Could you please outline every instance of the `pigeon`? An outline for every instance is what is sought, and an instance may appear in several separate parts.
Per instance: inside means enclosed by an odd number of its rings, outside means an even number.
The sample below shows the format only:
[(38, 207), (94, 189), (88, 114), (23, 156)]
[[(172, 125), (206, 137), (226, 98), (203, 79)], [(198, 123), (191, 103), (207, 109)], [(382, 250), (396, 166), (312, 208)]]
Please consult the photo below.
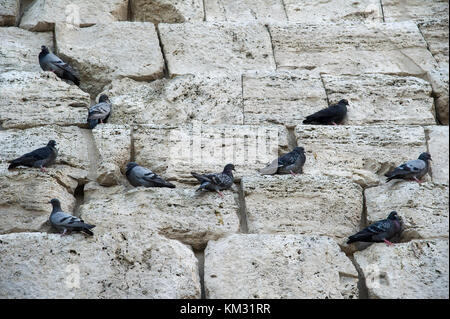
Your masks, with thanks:
[(163, 187), (174, 188), (176, 186), (166, 181), (159, 176), (148, 169), (141, 166), (134, 162), (129, 162), (126, 166), (126, 176), (128, 180), (133, 186), (137, 187), (141, 186), (150, 187)]
[(411, 160), (397, 167), (392, 171), (385, 174), (387, 178), (386, 183), (393, 179), (407, 179), (417, 181), (420, 185), (421, 181), (422, 183), (421, 178), (429, 172), (429, 160), (432, 160), (430, 154), (426, 152), (420, 154), (419, 158), (415, 160)]
[(91, 225), (86, 223), (81, 219), (77, 217), (73, 216), (62, 211), (59, 199), (53, 199), (48, 203), (52, 203), (53, 208), (49, 218), (50, 223), (59, 231), (63, 231), (61, 235), (63, 236), (66, 235), (67, 231), (80, 231), (92, 236), (93, 232), (89, 229), (95, 228), (95, 225)]
[(402, 223), (401, 219), (396, 211), (392, 211), (386, 219), (378, 221), (365, 228), (359, 232), (349, 237), (347, 244), (355, 242), (385, 242), (388, 246), (393, 245), (389, 240), (401, 232), (402, 228)]
[(348, 101), (345, 99), (343, 99), (338, 102), (338, 104), (334, 104), (325, 109), (323, 109), (311, 115), (307, 116), (303, 123), (304, 124), (331, 124), (336, 125), (341, 123), (344, 119), (347, 113), (347, 109)]
[(54, 164), (56, 158), (58, 154), (58, 150), (55, 148), (56, 144), (55, 140), (50, 140), (46, 147), (39, 148), (16, 159), (9, 161), (10, 165), (9, 164), (8, 170), (12, 169), (18, 166), (35, 167), (39, 167), (43, 173), (47, 171), (43, 166), (47, 167)]
[(284, 174), (290, 174), (295, 175), (298, 173), (303, 173), (303, 165), (305, 164), (306, 158), (303, 147), (295, 147), (291, 152), (284, 155), (275, 160), (268, 166), (260, 170), (261, 175)]
[(51, 52), (49, 50), (46, 46), (41, 46), (41, 51), (39, 54), (39, 63), (43, 71), (51, 71), (55, 73), (59, 78), (66, 79), (71, 81), (78, 86), (80, 85), (80, 81), (74, 69), (66, 63), (64, 62), (57, 56)]
[(234, 180), (232, 172), (235, 168), (233, 164), (227, 164), (224, 168), (222, 173), (206, 174), (201, 175), (191, 171), (192, 176), (194, 176), (201, 184), (199, 188), (195, 191), (198, 191), (202, 189), (206, 189), (210, 191), (216, 191), (222, 198), (223, 196), (221, 190), (225, 190), (230, 188), (233, 184)]
[(107, 95), (103, 94), (102, 94), (99, 99), (99, 103), (94, 105), (91, 107), (89, 109), (87, 121), (89, 124), (89, 128), (92, 129), (99, 123), (106, 123), (111, 113), (111, 109), (112, 105)]

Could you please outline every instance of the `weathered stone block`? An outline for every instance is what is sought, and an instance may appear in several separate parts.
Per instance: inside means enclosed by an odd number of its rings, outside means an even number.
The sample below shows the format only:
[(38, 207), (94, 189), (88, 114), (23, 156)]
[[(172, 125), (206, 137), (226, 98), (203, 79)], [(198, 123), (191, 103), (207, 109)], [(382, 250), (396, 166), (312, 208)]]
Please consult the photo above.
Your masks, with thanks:
[(238, 72), (254, 69), (274, 71), (276, 67), (273, 57), (271, 39), (265, 26), (260, 24), (216, 23), (205, 22), (203, 23), (165, 24), (158, 24), (161, 39), (161, 43), (167, 63), (170, 76), (185, 74), (228, 72)]
[(90, 26), (97, 23), (110, 23), (116, 21), (127, 20), (128, 8), (128, 0), (103, 0), (99, 1), (85, 0), (36, 0), (25, 10), (20, 23), (20, 27), (32, 31), (53, 31), (55, 24), (59, 22), (63, 23), (67, 23), (69, 28), (83, 27)]
[(130, 8), (133, 21), (144, 21), (151, 22), (156, 24), (161, 23), (181, 23), (191, 21), (203, 21), (204, 15), (203, 4), (202, 0), (181, 1), (177, 0), (130, 0)]
[(440, 239), (433, 239), (431, 240), (415, 240), (390, 247), (384, 244), (375, 244), (363, 251), (355, 253), (355, 260), (363, 272), (368, 290), (369, 298), (378, 299), (434, 299), (449, 298), (449, 247), (448, 240)]
[(101, 298), (133, 298), (174, 299), (200, 298), (200, 282), (198, 274), (198, 262), (190, 248), (176, 241), (167, 239), (150, 233), (145, 236), (136, 233), (126, 234), (117, 232), (85, 239), (81, 233), (62, 237), (57, 234), (33, 233), (10, 234), (0, 236), (0, 266), (3, 270), (0, 274), (1, 287), (0, 298), (78, 298), (84, 299)]
[(60, 125), (64, 126), (71, 125), (85, 125), (90, 101), (89, 94), (82, 91), (77, 87), (66, 83), (58, 78), (54, 73), (42, 71), (38, 73), (13, 71), (0, 74), (0, 90), (2, 93), (0, 97), (0, 122), (3, 128), (27, 128), (36, 126), (51, 125)]
[(184, 75), (169, 79), (163, 79), (150, 82), (138, 82), (127, 78), (116, 80), (103, 92), (109, 96), (113, 104), (113, 110), (109, 122), (124, 124), (170, 124), (174, 125), (196, 121), (209, 124), (243, 124), (242, 97), (241, 76), (199, 75)]
[(363, 208), (363, 192), (360, 186), (347, 179), (316, 175), (309, 175), (304, 174), (293, 177), (289, 175), (281, 176), (244, 177), (241, 182), (244, 191), (248, 229), (249, 233), (272, 233), (295, 234), (322, 235), (339, 238), (344, 238), (358, 230)]
[(210, 241), (205, 251), (204, 281), (207, 298), (253, 298), (278, 298), (282, 299), (309, 298), (357, 298), (358, 294), (357, 288), (358, 274), (351, 262), (339, 248), (333, 240), (327, 237), (296, 235), (269, 235), (237, 234), (215, 241)]

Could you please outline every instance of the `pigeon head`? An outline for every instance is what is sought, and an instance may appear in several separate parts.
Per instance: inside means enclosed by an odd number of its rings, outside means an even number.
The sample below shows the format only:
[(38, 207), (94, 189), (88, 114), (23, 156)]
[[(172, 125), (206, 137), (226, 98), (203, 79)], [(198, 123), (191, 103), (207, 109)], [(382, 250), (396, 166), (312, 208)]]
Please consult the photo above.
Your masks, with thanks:
[(60, 201), (58, 199), (54, 198), (50, 200), (49, 203), (50, 203), (54, 206), (60, 206)]
[(429, 153), (425, 152), (424, 152), (420, 154), (419, 159), (424, 161), (427, 162), (428, 160), (432, 160), (431, 157), (431, 155)]
[(134, 167), (138, 166), (138, 164), (134, 162), (131, 162), (127, 163), (126, 167), (126, 171), (128, 172), (132, 170)]
[(303, 147), (295, 147), (293, 150), (294, 152), (299, 153), (304, 153), (305, 151)]
[(54, 147), (56, 146), (56, 142), (54, 140), (50, 140), (47, 145), (47, 146)]
[(389, 214), (388, 219), (391, 220), (399, 220), (399, 217), (397, 212), (395, 211), (393, 211)]
[(348, 101), (345, 99), (341, 99), (338, 103), (338, 104), (349, 105)]
[(231, 173), (232, 170), (235, 170), (235, 168), (233, 164), (227, 164), (224, 168), (223, 173)]
[(49, 52), (48, 48), (44, 45), (42, 46), (41, 47), (41, 52), (45, 54), (48, 54)]
[(106, 94), (102, 94), (99, 98), (99, 103), (104, 102), (109, 102), (109, 99), (107, 95)]

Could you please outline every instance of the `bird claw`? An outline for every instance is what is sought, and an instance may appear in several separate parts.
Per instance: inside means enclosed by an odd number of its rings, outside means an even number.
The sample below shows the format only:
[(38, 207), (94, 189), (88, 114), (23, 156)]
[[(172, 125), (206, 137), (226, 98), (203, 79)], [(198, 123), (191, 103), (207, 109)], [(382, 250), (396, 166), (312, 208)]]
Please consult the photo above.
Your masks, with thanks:
[(42, 172), (47, 172), (47, 170), (43, 167), (41, 167), (40, 170)]
[(222, 192), (218, 191), (218, 194), (222, 197), (220, 198), (224, 198), (224, 196)]
[(292, 176), (295, 176), (298, 175), (291, 170), (290, 172)]
[(386, 246), (392, 246), (395, 245), (391, 242), (385, 239), (384, 238), (384, 242), (388, 245)]

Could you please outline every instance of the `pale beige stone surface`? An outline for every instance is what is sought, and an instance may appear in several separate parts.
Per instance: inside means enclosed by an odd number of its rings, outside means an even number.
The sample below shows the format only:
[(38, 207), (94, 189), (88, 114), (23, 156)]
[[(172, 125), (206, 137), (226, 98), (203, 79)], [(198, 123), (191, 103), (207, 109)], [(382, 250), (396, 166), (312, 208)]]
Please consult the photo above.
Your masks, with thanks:
[(231, 22), (246, 21), (244, 22), (257, 21), (262, 23), (279, 22), (286, 22), (287, 20), (286, 14), (284, 9), (283, 0), (205, 0), (205, 5), (206, 21), (226, 21)]
[(446, 63), (448, 69), (449, 57), (449, 26), (448, 13), (445, 18), (441, 19), (428, 19), (423, 22), (418, 24), (421, 32), (428, 45), (430, 51), (436, 59), (438, 63), (442, 64)]
[(0, 27), (0, 34), (1, 43), (0, 48), (0, 73), (8, 72), (13, 70), (17, 71), (40, 72), (41, 68), (38, 61), (38, 56), (41, 50), (41, 46), (44, 45), (53, 51), (53, 36), (51, 32), (31, 32), (15, 27)]
[(448, 238), (449, 230), (449, 207), (448, 186), (429, 182), (419, 184), (415, 182), (406, 181), (394, 182), (387, 183), (380, 186), (366, 189), (365, 194), (368, 225), (378, 220), (385, 219), (391, 211), (397, 211), (402, 218), (404, 226), (403, 232), (401, 236), (401, 241), (406, 241), (412, 239), (425, 239), (437, 237), (444, 237)]
[(99, 124), (92, 131), (95, 146), (98, 157), (95, 162), (96, 166), (97, 181), (104, 186), (118, 185), (123, 178), (122, 172), (125, 172), (125, 166), (130, 161), (131, 151), (131, 131), (129, 126), (109, 124)]
[(414, 240), (407, 243), (397, 244), (393, 246), (388, 246), (384, 244), (375, 244), (368, 248), (360, 252), (355, 253), (355, 260), (363, 272), (368, 290), (369, 298), (378, 299), (449, 299), (449, 248), (448, 239), (431, 239), (429, 240)]
[(140, 298), (169, 299), (200, 298), (200, 282), (198, 274), (198, 262), (190, 248), (176, 241), (167, 239), (151, 233), (144, 234), (116, 232), (87, 238), (80, 234), (75, 234), (62, 237), (57, 234), (33, 233), (19, 233), (0, 236), (0, 265), (3, 270), (0, 274), (0, 297), (9, 299), (20, 298), (65, 298), (99, 299), (118, 298)]
[(0, 74), (0, 90), (2, 93), (0, 97), (0, 122), (3, 128), (25, 128), (46, 125), (59, 125), (63, 126), (72, 125), (85, 126), (90, 100), (89, 94), (82, 91), (76, 86), (68, 84), (61, 80), (52, 72), (27, 72), (12, 71)]
[(433, 89), (433, 93), (435, 97), (435, 101), (436, 115), (441, 124), (449, 125), (449, 70), (448, 65), (431, 70), (426, 74), (431, 84)]
[(222, 172), (225, 165), (232, 162), (236, 169), (233, 173), (235, 180), (239, 180), (241, 176), (256, 174), (259, 169), (282, 153), (288, 152), (288, 132), (285, 127), (278, 125), (204, 125), (195, 123), (191, 125), (173, 126), (158, 126), (146, 125), (136, 126), (133, 133), (135, 161), (139, 164), (154, 170), (168, 179), (197, 184), (197, 180), (189, 173), (193, 171), (201, 174)]
[[(436, 124), (436, 120), (434, 116), (434, 101), (431, 95), (432, 91), (431, 85), (427, 81), (414, 77), (396, 76), (380, 74), (366, 74), (357, 76), (345, 75), (325, 75), (322, 76), (329, 100), (335, 103), (344, 98), (349, 101), (347, 117), (344, 123), (347, 125), (375, 125), (373, 124), (413, 125)], [(316, 110), (321, 109), (317, 106)]]
[(382, 1), (384, 17), (386, 22), (401, 21), (405, 21), (410, 20), (419, 21), (431, 19), (438, 17), (448, 17), (449, 11), (448, 0), (384, 0)]
[(319, 0), (309, 1), (287, 0), (283, 0), (287, 16), (289, 22), (314, 23), (338, 23), (344, 21), (349, 21), (361, 23), (383, 22), (383, 16), (381, 6), (381, 2), (377, 0), (367, 0), (353, 1), (341, 0), (325, 1)]
[(427, 45), (415, 23), (409, 22), (360, 24), (356, 23), (326, 24), (305, 24), (295, 23), (275, 25), (268, 25), (271, 36), (276, 64), (279, 69), (300, 69), (315, 70), (322, 73), (341, 74), (352, 74), (379, 73), (401, 75), (423, 75), (429, 70), (436, 67), (436, 62), (431, 54), (427, 49)]
[(167, 188), (146, 188), (142, 187), (134, 188), (130, 185), (125, 186), (117, 186), (112, 189), (106, 189), (95, 184), (88, 184), (85, 188), (88, 200), (80, 208), (81, 214), (98, 226), (95, 231), (99, 234), (115, 232), (130, 232), (134, 231), (143, 233), (154, 231), (168, 238), (175, 239), (199, 249), (204, 248), (207, 242), (239, 231), (238, 204), (238, 193), (224, 192), (224, 199), (215, 193), (203, 193), (195, 192), (196, 187), (180, 188), (171, 189)]
[(146, 81), (154, 80), (163, 76), (164, 63), (155, 27), (152, 23), (144, 22), (114, 22), (110, 23), (100, 23), (90, 27), (78, 29), (70, 28), (66, 24), (58, 23), (55, 27), (55, 36), (59, 56), (77, 70), (80, 74), (80, 87), (95, 95), (99, 93), (105, 85), (118, 78), (129, 77), (137, 80)]
[(363, 191), (361, 187), (348, 179), (314, 175), (301, 174), (297, 176), (286, 175), (282, 176), (245, 176), (241, 181), (244, 193), (247, 218), (248, 232), (261, 234), (270, 233), (320, 235), (338, 238), (343, 238), (358, 230), (360, 220), (363, 208)]
[(0, 0), (0, 25), (1, 27), (6, 26), (14, 26), (17, 22), (19, 15), (20, 1), (18, 0)]
[(358, 277), (356, 269), (334, 241), (328, 237), (297, 235), (237, 234), (215, 241), (210, 241), (205, 251), (205, 266), (204, 270), (206, 298), (252, 298), (296, 299), (311, 298), (342, 298), (349, 299), (358, 297), (357, 285)]
[(260, 124), (271, 123), (280, 124), (293, 127), (301, 123), (306, 116), (320, 109), (328, 107), (327, 98), (322, 81), (319, 74), (308, 72), (282, 71), (283, 72), (258, 72), (256, 71), (243, 74), (243, 90), (242, 88), (245, 124)]
[(185, 74), (212, 73), (217, 72), (231, 73), (254, 69), (275, 71), (275, 64), (272, 52), (272, 45), (269, 33), (264, 25), (259, 24), (204, 22), (202, 23), (167, 24), (162, 23), (158, 25), (162, 45), (170, 76)]
[(204, 15), (203, 0), (191, 0), (187, 1), (183, 0), (130, 0), (130, 8), (133, 21), (146, 21), (154, 23), (181, 23), (191, 21), (203, 21)]
[(449, 181), (449, 126), (429, 126), (424, 128), (426, 129), (428, 139), (427, 141), (429, 153), (432, 155), (431, 168), (432, 180), (436, 183), (442, 183), (448, 185)]
[(128, 8), (128, 1), (126, 0), (72, 0), (34, 0), (25, 10), (21, 19), (20, 27), (32, 31), (53, 31), (55, 24), (59, 22), (63, 23), (67, 23), (69, 28), (81, 26), (82, 27), (89, 26), (98, 23), (108, 23), (116, 21), (127, 20)]
[(126, 78), (113, 81), (103, 93), (108, 94), (113, 105), (113, 110), (109, 119), (109, 123), (132, 124), (173, 124), (173, 125), (198, 121), (209, 124), (243, 124), (241, 75), (224, 76), (218, 75), (183, 75), (170, 79), (162, 79), (149, 82), (140, 82)]
[(304, 166), (304, 172), (311, 174), (319, 174), (352, 178), (363, 186), (376, 184), (373, 177), (378, 176), (378, 180), (384, 183), (385, 179), (384, 174), (390, 170), (411, 159), (417, 159), (420, 154), (426, 151), (425, 133), (423, 127), (415, 126), (342, 126), (298, 125), (295, 129), (297, 144), (305, 148), (307, 160)]

